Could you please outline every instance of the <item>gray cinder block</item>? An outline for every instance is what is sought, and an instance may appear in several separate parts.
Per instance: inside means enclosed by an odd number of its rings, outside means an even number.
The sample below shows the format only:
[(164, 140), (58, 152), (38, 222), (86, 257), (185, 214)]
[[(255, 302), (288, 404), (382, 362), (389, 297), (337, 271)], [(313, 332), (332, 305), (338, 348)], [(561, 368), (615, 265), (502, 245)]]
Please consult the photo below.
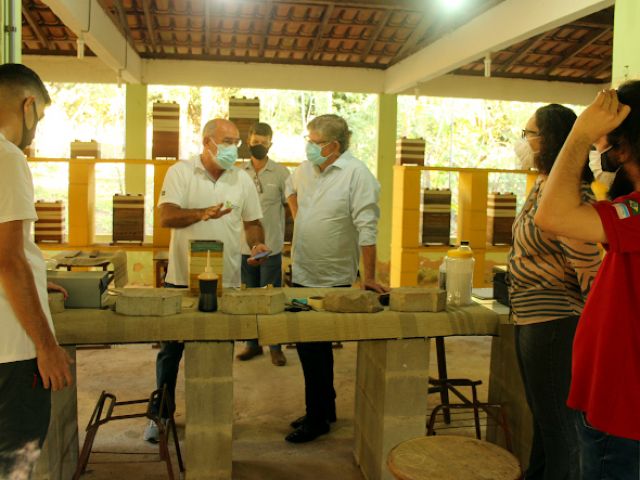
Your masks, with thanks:
[(225, 313), (232, 314), (275, 314), (283, 312), (285, 308), (286, 296), (282, 289), (267, 288), (265, 289), (225, 290), (221, 299), (220, 306), (220, 310)]
[(390, 294), (390, 310), (406, 312), (437, 312), (446, 310), (446, 291), (436, 288), (405, 287), (401, 288), (393, 289)]
[(182, 294), (178, 291), (167, 289), (129, 288), (122, 290), (116, 301), (116, 313), (129, 316), (166, 316), (180, 313), (182, 309)]
[(332, 291), (324, 297), (323, 306), (326, 311), (341, 313), (372, 313), (382, 311), (383, 309), (379, 301), (378, 294), (371, 291), (359, 290)]

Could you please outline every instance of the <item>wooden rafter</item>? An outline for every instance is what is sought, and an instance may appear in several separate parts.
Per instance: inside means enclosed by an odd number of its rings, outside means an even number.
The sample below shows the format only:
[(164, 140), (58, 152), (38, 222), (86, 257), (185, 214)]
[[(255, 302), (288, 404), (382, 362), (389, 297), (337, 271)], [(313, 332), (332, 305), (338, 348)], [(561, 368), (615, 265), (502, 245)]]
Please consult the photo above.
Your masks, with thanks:
[(51, 49), (51, 45), (48, 39), (46, 34), (42, 30), (42, 29), (38, 23), (33, 17), (27, 6), (23, 3), (22, 9), (22, 13), (26, 20), (29, 26), (34, 33), (36, 37), (43, 47), (47, 49)]
[(434, 18), (431, 14), (431, 12), (425, 12), (418, 26), (414, 30), (404, 44), (396, 56), (397, 59), (401, 59), (415, 49), (420, 41), (425, 35), (434, 22)]
[(314, 55), (318, 50), (322, 40), (326, 27), (333, 12), (334, 8), (334, 4), (328, 4), (325, 9), (321, 24), (318, 26), (318, 30), (312, 47), (309, 51), (307, 55), (307, 60), (313, 60)]
[(554, 61), (547, 67), (543, 73), (545, 75), (549, 75), (556, 69), (567, 63), (571, 60), (577, 57), (590, 46), (611, 32), (611, 27), (607, 27), (602, 30), (594, 30), (579, 40), (576, 44), (562, 52), (562, 57)]
[(211, 2), (205, 0), (204, 19), (204, 47), (203, 51), (205, 55), (210, 55), (211, 37), (211, 27), (212, 29), (211, 20)]
[(602, 62), (602, 64), (594, 68), (585, 74), (586, 77), (591, 78), (597, 78), (597, 76), (606, 71), (610, 71), (608, 72), (611, 73), (612, 65), (612, 57), (607, 60)]
[(518, 52), (515, 52), (510, 60), (501, 65), (496, 68), (495, 73), (507, 72), (512, 67), (516, 65), (524, 58), (536, 49), (539, 45), (545, 41), (547, 41), (549, 36), (553, 37), (560, 28), (557, 28), (549, 33), (544, 33), (530, 39), (526, 43)]
[(389, 10), (383, 16), (383, 17), (369, 39), (359, 59), (360, 62), (365, 62), (366, 58), (370, 53), (379, 37), (386, 26), (389, 20), (393, 14), (393, 11)]
[(263, 29), (258, 56), (261, 57), (263, 56), (267, 46), (271, 27), (272, 16), (273, 4), (272, 0), (267, 0), (265, 3), (265, 14), (263, 24)]
[(154, 30), (152, 13), (151, 10), (150, 0), (142, 0), (144, 18), (147, 31), (147, 37), (151, 40), (152, 46), (152, 50), (155, 54), (159, 51), (156, 43), (156, 35)]

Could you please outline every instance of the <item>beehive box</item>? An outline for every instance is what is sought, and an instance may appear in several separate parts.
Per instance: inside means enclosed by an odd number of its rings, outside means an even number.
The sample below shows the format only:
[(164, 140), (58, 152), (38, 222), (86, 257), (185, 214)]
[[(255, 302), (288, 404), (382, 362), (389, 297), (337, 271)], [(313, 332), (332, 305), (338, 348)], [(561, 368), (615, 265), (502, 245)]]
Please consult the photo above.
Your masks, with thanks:
[(189, 287), (192, 293), (199, 294), (199, 288), (198, 275), (204, 272), (207, 262), (207, 252), (209, 250), (211, 271), (218, 275), (218, 296), (222, 296), (223, 272), (223, 255), (224, 247), (223, 242), (212, 240), (190, 240), (189, 257)]
[(179, 159), (179, 126), (180, 106), (176, 103), (165, 103), (157, 102), (153, 104), (153, 129), (152, 152), (152, 158), (168, 158)]
[(287, 243), (292, 243), (294, 226), (294, 221), (292, 213), (288, 204), (285, 204), (285, 222), (284, 241)]
[(35, 206), (38, 219), (35, 223), (35, 242), (40, 243), (48, 242), (49, 243), (64, 243), (65, 239), (64, 231), (65, 227), (64, 204), (62, 201), (49, 202), (41, 201), (36, 201)]
[(516, 213), (516, 195), (509, 193), (493, 193), (488, 195), (487, 220), (487, 243), (494, 245), (512, 245), (512, 228)]
[(451, 191), (447, 189), (424, 189), (422, 193), (421, 213), (422, 221), (422, 232), (421, 243), (424, 245), (434, 244), (443, 245), (449, 245), (450, 241), (451, 207)]
[(100, 158), (100, 146), (98, 142), (94, 140), (88, 142), (84, 142), (77, 140), (70, 143), (70, 158)]
[(250, 151), (248, 143), (248, 133), (251, 127), (259, 121), (260, 106), (260, 102), (258, 98), (239, 98), (233, 97), (229, 99), (229, 118), (237, 127), (243, 142), (238, 151), (238, 158), (242, 159), (246, 159), (250, 158)]
[(424, 165), (425, 149), (425, 143), (424, 139), (411, 139), (404, 137), (397, 140), (396, 147), (396, 165)]
[(136, 195), (127, 195), (115, 194), (113, 197), (113, 243), (126, 242), (144, 243), (144, 197), (142, 194)]

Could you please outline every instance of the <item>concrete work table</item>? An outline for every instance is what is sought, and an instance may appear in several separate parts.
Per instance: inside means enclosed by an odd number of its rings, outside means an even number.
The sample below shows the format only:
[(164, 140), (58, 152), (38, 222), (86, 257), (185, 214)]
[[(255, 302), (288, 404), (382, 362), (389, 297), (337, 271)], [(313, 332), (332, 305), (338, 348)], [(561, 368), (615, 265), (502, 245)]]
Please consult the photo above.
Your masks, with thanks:
[[(126, 317), (109, 310), (68, 310), (53, 316), (58, 339), (75, 357), (75, 346), (86, 344), (148, 343), (164, 340), (185, 341), (186, 453), (186, 480), (231, 480), (233, 405), (233, 340), (258, 339), (261, 344), (324, 341), (358, 341), (354, 434), (355, 438), (354, 457), (368, 480), (390, 479), (385, 462), (389, 450), (402, 441), (424, 435), (426, 418), (429, 363), (429, 337), (461, 335), (498, 335), (501, 327), (508, 322), (508, 309), (493, 302), (484, 302), (439, 313), (408, 313), (385, 311), (369, 314), (353, 314), (321, 312), (286, 313), (273, 315), (228, 315), (217, 312), (208, 314), (192, 310), (168, 317)], [(68, 480), (74, 471), (78, 448), (76, 391), (75, 387), (53, 394), (52, 419), (48, 440), (43, 450), (37, 477), (41, 479)], [(327, 289), (286, 289), (289, 299), (324, 294)], [(493, 355), (501, 352), (493, 346)]]

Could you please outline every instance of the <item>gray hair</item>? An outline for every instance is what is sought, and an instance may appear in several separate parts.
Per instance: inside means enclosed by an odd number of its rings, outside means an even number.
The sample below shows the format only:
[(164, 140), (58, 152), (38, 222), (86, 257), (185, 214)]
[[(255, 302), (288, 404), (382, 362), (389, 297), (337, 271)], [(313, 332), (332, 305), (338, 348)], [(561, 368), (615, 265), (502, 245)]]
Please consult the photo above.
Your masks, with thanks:
[(307, 130), (318, 132), (322, 137), (328, 141), (337, 141), (340, 145), (340, 153), (344, 153), (349, 148), (351, 135), (352, 132), (349, 130), (347, 122), (340, 116), (333, 114), (325, 114), (317, 117), (310, 121), (307, 126)]

